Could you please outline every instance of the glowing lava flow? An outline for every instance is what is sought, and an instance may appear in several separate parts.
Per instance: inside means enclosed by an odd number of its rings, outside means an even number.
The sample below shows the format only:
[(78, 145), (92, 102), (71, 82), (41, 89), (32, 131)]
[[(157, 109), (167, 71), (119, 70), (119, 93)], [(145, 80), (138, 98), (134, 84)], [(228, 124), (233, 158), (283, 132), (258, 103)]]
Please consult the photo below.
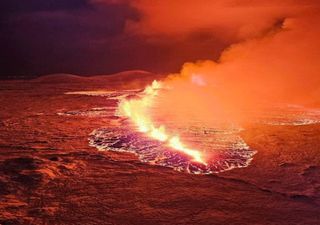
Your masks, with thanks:
[(187, 148), (183, 144), (178, 136), (172, 136), (166, 132), (164, 125), (157, 127), (153, 124), (152, 119), (147, 115), (149, 115), (147, 111), (151, 106), (155, 98), (158, 94), (159, 89), (161, 88), (161, 84), (155, 80), (151, 85), (146, 87), (141, 98), (137, 99), (126, 99), (122, 100), (119, 104), (119, 110), (120, 114), (129, 118), (136, 125), (140, 132), (146, 133), (149, 137), (159, 141), (164, 142), (170, 147), (175, 150), (183, 153), (192, 157), (193, 161), (207, 165), (201, 153), (197, 150)]

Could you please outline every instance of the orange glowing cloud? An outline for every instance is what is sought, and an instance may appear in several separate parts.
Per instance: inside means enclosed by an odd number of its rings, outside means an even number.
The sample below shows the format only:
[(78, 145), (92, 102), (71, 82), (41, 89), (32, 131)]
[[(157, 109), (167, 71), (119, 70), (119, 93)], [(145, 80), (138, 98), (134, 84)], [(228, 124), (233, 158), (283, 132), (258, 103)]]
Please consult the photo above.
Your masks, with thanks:
[(275, 0), (268, 1), (258, 0), (254, 1), (222, 0), (201, 0), (197, 1), (189, 0), (174, 0), (176, 1), (164, 0), (149, 1), (147, 0), (136, 0), (131, 2), (132, 6), (136, 8), (142, 14), (141, 20), (133, 22), (129, 22), (127, 28), (128, 31), (148, 36), (153, 38), (158, 35), (164, 35), (176, 38), (182, 38), (194, 32), (210, 32), (215, 36), (222, 39), (226, 39), (236, 41), (255, 36), (270, 29), (275, 26), (285, 18), (292, 17), (314, 8), (316, 1), (305, 1), (301, 2), (292, 0), (285, 0), (280, 2)]
[(194, 117), (205, 118), (206, 121), (217, 118), (222, 121), (226, 119), (237, 119), (245, 117), (245, 110), (256, 108), (260, 105), (280, 103), (293, 103), (312, 104), (320, 101), (320, 43), (319, 39), (320, 35), (320, 4), (315, 1), (305, 1), (301, 3), (294, 1), (282, 1), (280, 5), (275, 1), (200, 1), (196, 3), (192, 1), (156, 1), (149, 4), (145, 1), (135, 1), (135, 5), (144, 13), (143, 19), (130, 27), (143, 35), (168, 35), (176, 38), (202, 28), (210, 29), (213, 33), (221, 38), (233, 39), (237, 42), (224, 50), (217, 61), (211, 60), (187, 63), (183, 67), (180, 73), (170, 75), (166, 81), (172, 88), (172, 92), (166, 92), (157, 102), (160, 108), (170, 109), (170, 106), (175, 105), (176, 120), (186, 120)]

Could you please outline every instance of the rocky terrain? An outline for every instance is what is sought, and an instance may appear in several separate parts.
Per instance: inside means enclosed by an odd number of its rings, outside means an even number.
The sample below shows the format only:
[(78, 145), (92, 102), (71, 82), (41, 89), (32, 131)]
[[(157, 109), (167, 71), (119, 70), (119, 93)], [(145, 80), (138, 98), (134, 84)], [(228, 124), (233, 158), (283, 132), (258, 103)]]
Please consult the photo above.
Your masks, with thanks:
[[(250, 165), (246, 167), (209, 175), (198, 175), (181, 172), (157, 165), (149, 165), (140, 161), (136, 155), (127, 152), (99, 151), (89, 143), (90, 134), (97, 129), (110, 126), (114, 115), (106, 112), (105, 107), (116, 107), (117, 99), (106, 99), (105, 95), (113, 91), (122, 91), (142, 88), (154, 79), (161, 79), (161, 75), (155, 75), (142, 71), (132, 71), (109, 76), (103, 76), (84, 78), (72, 75), (51, 75), (28, 81), (0, 81), (0, 187), (0, 224), (151, 224), (265, 224), (316, 225), (320, 223), (320, 124), (310, 123), (295, 125), (284, 123), (279, 127), (268, 124), (250, 124), (240, 134), (242, 139), (256, 152)], [(65, 94), (79, 92), (82, 94)]]

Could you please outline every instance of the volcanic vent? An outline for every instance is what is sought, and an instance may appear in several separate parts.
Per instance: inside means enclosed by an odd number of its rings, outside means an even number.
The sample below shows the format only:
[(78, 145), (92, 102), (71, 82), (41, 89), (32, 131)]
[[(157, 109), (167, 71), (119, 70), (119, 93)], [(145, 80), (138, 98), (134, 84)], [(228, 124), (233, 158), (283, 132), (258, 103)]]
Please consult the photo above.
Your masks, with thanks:
[[(130, 152), (137, 155), (142, 162), (169, 167), (179, 171), (200, 174), (216, 173), (235, 168), (239, 168), (248, 166), (255, 153), (240, 136), (239, 132), (243, 129), (238, 123), (225, 121), (221, 123), (219, 116), (214, 122), (209, 123), (202, 117), (193, 116), (178, 120), (176, 115), (185, 115), (191, 110), (178, 108), (178, 104), (171, 104), (169, 108), (158, 104), (161, 98), (167, 98), (166, 93), (171, 91), (164, 83), (155, 82), (145, 89), (120, 90), (112, 91), (88, 91), (68, 92), (64, 94), (91, 96), (91, 98), (106, 97), (106, 106), (65, 112), (59, 111), (58, 115), (64, 116), (93, 117), (106, 121), (106, 126), (94, 130), (89, 137), (90, 145), (102, 151)], [(277, 105), (266, 105), (264, 110), (253, 110), (243, 112), (250, 118), (251, 124), (274, 126), (301, 126), (320, 123), (320, 109), (307, 108), (297, 105), (279, 104)], [(190, 111), (198, 112), (200, 108), (196, 108)], [(176, 98), (171, 101), (176, 103)], [(174, 95), (178, 94), (175, 90)]]
[(161, 117), (163, 109), (159, 108), (153, 103), (157, 100), (160, 91), (169, 91), (160, 83), (156, 81), (142, 91), (134, 91), (130, 94), (126, 94), (123, 98), (119, 98), (119, 106), (116, 112), (118, 125), (95, 130), (90, 137), (90, 144), (101, 150), (122, 151), (130, 152), (136, 154), (142, 162), (170, 167), (176, 170), (199, 174), (208, 174), (248, 166), (255, 152), (249, 148), (239, 135), (240, 128), (233, 123), (209, 125), (203, 123), (203, 121), (193, 118), (186, 121), (173, 120), (168, 111), (165, 117)]

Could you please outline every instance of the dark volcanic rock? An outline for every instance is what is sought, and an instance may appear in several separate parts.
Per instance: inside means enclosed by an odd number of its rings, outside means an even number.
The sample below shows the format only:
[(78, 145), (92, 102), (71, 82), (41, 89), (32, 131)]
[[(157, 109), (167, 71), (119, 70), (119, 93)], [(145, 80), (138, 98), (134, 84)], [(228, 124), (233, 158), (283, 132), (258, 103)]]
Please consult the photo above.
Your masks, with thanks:
[(23, 170), (34, 170), (38, 168), (39, 168), (39, 164), (42, 162), (39, 160), (37, 160), (33, 158), (25, 157), (21, 157), (23, 158), (18, 158), (8, 159), (3, 162), (0, 167), (2, 171), (6, 174), (13, 174), (21, 172)]
[(9, 188), (8, 190), (8, 186), (6, 182), (0, 181), (0, 197), (2, 195), (6, 195), (10, 193)]
[[(240, 135), (249, 146), (257, 152), (250, 166), (213, 175), (196, 175), (178, 172), (168, 168), (141, 163), (135, 155), (125, 152), (99, 151), (95, 148), (88, 146), (88, 137), (93, 130), (111, 126), (109, 117), (72, 116), (58, 115), (59, 112), (85, 112), (89, 109), (115, 106), (115, 101), (109, 101), (103, 96), (67, 95), (63, 93), (87, 90), (113, 90), (141, 88), (146, 82), (127, 75), (125, 81), (119, 77), (85, 80), (76, 78), (77, 82), (55, 83), (48, 78), (34, 82), (5, 81), (0, 83), (1, 122), (0, 131), (0, 224), (61, 224), (65, 225), (96, 224), (134, 225), (143, 224), (204, 224), (303, 225), (320, 225), (320, 180), (318, 175), (320, 164), (320, 124), (300, 126), (276, 126), (264, 125), (247, 127)], [(144, 78), (153, 79), (152, 75), (144, 74)], [(120, 142), (113, 147), (119, 147), (124, 144)]]
[(19, 182), (21, 185), (26, 186), (30, 188), (32, 188), (38, 185), (42, 180), (42, 174), (40, 173), (32, 173), (28, 174), (19, 174), (13, 175), (11, 179), (16, 182)]

